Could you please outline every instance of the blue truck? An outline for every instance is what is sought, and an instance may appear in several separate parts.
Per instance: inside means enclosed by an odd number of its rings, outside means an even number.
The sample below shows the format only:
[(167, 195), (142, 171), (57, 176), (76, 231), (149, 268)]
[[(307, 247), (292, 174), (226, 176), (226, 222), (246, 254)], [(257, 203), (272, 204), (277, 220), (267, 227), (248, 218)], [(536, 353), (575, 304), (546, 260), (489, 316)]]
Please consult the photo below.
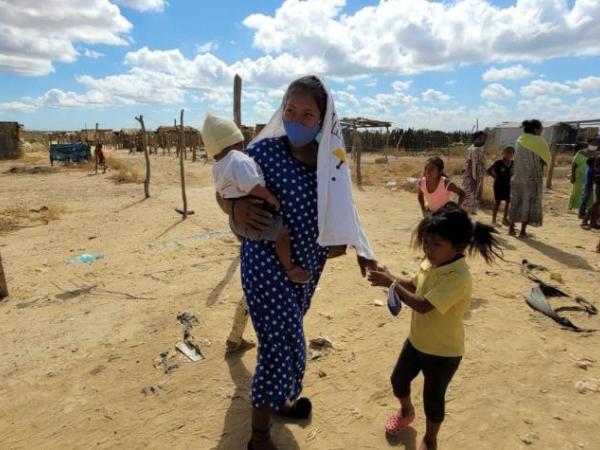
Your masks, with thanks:
[(80, 162), (84, 160), (89, 161), (91, 158), (90, 146), (85, 143), (79, 142), (78, 143), (62, 144), (51, 144), (50, 149), (50, 162), (53, 166), (54, 161), (73, 162)]

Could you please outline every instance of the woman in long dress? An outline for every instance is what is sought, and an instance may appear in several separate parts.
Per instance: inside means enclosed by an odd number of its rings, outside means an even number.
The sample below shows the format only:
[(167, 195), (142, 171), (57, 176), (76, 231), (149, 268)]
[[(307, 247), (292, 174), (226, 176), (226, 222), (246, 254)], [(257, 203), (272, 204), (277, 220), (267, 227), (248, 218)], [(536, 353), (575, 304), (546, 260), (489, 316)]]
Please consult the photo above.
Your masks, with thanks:
[(467, 149), (466, 156), (466, 164), (463, 176), (463, 186), (465, 193), (464, 209), (471, 214), (476, 214), (479, 207), (479, 202), (483, 192), (483, 185), (486, 169), (484, 147), (487, 136), (483, 131), (478, 131), (473, 136), (473, 144)]
[(551, 157), (548, 144), (541, 136), (543, 127), (539, 119), (527, 120), (522, 123), (524, 130), (523, 134), (518, 138), (515, 148), (515, 154), (511, 184), (510, 205), (508, 217), (510, 222), (509, 235), (515, 235), (515, 223), (521, 223), (520, 237), (527, 237), (527, 225), (541, 226), (543, 222), (543, 209), (542, 205), (543, 189), (543, 173), (544, 165), (548, 165)]

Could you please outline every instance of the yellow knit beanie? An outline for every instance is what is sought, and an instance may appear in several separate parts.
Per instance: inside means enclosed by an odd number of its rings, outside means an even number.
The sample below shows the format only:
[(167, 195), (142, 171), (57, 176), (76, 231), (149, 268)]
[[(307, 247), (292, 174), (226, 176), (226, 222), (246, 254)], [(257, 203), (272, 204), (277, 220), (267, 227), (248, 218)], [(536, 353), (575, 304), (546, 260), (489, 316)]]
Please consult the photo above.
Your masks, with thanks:
[(244, 141), (244, 136), (233, 121), (223, 118), (215, 116), (208, 112), (202, 128), (201, 135), (208, 158), (212, 158), (226, 148), (234, 144), (239, 143)]

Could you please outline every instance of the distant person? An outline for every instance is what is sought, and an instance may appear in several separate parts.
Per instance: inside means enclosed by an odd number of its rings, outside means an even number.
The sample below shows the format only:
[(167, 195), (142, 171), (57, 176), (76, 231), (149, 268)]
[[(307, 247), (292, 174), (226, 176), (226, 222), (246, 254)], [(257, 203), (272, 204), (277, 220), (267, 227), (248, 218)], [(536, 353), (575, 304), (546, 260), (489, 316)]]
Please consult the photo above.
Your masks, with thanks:
[(486, 133), (482, 131), (478, 131), (473, 134), (472, 139), (472, 145), (467, 149), (466, 156), (466, 164), (463, 176), (463, 186), (466, 196), (464, 205), (467, 212), (471, 214), (477, 214), (483, 191), (484, 176), (486, 169), (484, 147), (487, 137)]
[[(600, 143), (600, 136), (590, 139), (586, 148), (577, 151), (573, 159), (571, 167), (571, 179), (572, 187), (569, 202), (569, 209), (579, 209), (579, 218), (582, 219), (585, 214), (585, 210), (593, 204), (593, 200), (590, 196), (587, 203), (582, 205), (583, 194), (587, 168), (587, 162), (588, 158), (596, 156), (599, 154), (598, 147)], [(580, 207), (584, 206), (583, 212)]]
[(592, 156), (586, 159), (586, 167), (585, 176), (582, 188), (582, 192), (580, 202), (579, 213), (579, 217), (585, 220), (588, 203), (589, 204), (594, 201), (594, 190), (596, 175), (595, 162), (596, 158)]
[(201, 132), (208, 158), (214, 159), (215, 163), (213, 167), (213, 179), (217, 192), (225, 199), (235, 200), (245, 197), (251, 197), (263, 200), (267, 209), (273, 214), (273, 221), (269, 229), (261, 233), (253, 232), (231, 220), (230, 224), (234, 234), (248, 239), (274, 242), (274, 250), (288, 278), (294, 283), (305, 284), (311, 280), (310, 274), (292, 261), (290, 234), (284, 224), (280, 214), (281, 204), (279, 200), (270, 190), (266, 188), (264, 176), (260, 168), (252, 158), (242, 151), (244, 140), (243, 135), (234, 122), (208, 113)]
[(513, 172), (510, 189), (510, 203), (508, 216), (509, 224), (509, 235), (516, 235), (515, 224), (521, 223), (520, 237), (525, 238), (529, 237), (527, 231), (527, 225), (541, 226), (543, 222), (543, 208), (542, 204), (543, 192), (543, 171), (544, 165), (549, 165), (551, 158), (548, 144), (541, 136), (543, 129), (542, 123), (536, 119), (523, 121), (523, 132), (517, 140), (514, 159)]
[(97, 167), (101, 167), (103, 170), (103, 174), (106, 173), (107, 168), (106, 159), (103, 150), (103, 145), (101, 144), (97, 144), (94, 152), (96, 165)]
[(450, 193), (455, 193), (458, 197), (458, 205), (461, 207), (465, 197), (465, 192), (451, 181), (444, 173), (444, 161), (439, 157), (435, 156), (428, 159), (425, 165), (423, 175), (419, 184), (418, 200), (423, 216), (426, 217), (438, 210), (450, 201)]
[(510, 187), (511, 177), (513, 170), (515, 148), (511, 146), (508, 146), (503, 149), (502, 155), (502, 159), (497, 160), (493, 165), (488, 168), (487, 172), (494, 180), (493, 186), (495, 202), (492, 218), (492, 224), (497, 225), (497, 214), (502, 202), (505, 202), (502, 224), (508, 226), (508, 218), (507, 218), (510, 201)]
[(421, 371), (424, 377), (423, 400), (426, 419), (426, 430), (420, 450), (433, 450), (437, 448), (437, 436), (445, 415), (445, 396), (447, 388), (460, 364), (464, 351), (464, 331), (463, 318), (471, 302), (472, 279), (465, 257), (467, 252), (476, 251), (488, 262), (501, 255), (493, 227), (479, 223), (473, 224), (466, 212), (453, 203), (449, 203), (421, 221), (416, 232), (416, 244), (423, 249), (425, 256), (416, 274), (410, 279), (394, 277), (385, 267), (369, 272), (368, 278), (372, 285), (387, 288), (412, 310), (410, 333), (404, 344), (391, 377), (393, 392), (400, 402), (400, 408), (387, 418), (385, 425), (386, 432), (391, 435), (397, 435), (415, 420), (415, 410), (411, 398), (411, 383)]
[(593, 228), (596, 229), (600, 228), (599, 224), (600, 214), (600, 155), (592, 158), (588, 158), (587, 165), (586, 180), (584, 186), (584, 191), (582, 199), (582, 204), (580, 208), (580, 214), (584, 204), (587, 203), (587, 199), (593, 197), (593, 192), (595, 189), (595, 196), (594, 203), (588, 208), (583, 217), (582, 228), (587, 229)]

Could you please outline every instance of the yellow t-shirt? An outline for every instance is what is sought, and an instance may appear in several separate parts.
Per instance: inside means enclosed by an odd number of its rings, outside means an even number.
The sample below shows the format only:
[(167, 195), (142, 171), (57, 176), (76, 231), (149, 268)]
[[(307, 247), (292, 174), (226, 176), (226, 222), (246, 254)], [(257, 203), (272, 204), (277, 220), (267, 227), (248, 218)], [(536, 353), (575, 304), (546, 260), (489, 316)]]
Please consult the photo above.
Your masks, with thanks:
[(416, 295), (421, 296), (428, 300), (435, 308), (429, 312), (422, 314), (412, 310), (411, 327), (409, 338), (411, 344), (418, 350), (424, 353), (440, 356), (451, 357), (461, 356), (464, 352), (464, 336), (463, 317), (470, 304), (472, 281), (468, 266), (464, 257), (449, 264), (434, 268), (428, 260), (424, 260), (412, 281), (416, 288)]

